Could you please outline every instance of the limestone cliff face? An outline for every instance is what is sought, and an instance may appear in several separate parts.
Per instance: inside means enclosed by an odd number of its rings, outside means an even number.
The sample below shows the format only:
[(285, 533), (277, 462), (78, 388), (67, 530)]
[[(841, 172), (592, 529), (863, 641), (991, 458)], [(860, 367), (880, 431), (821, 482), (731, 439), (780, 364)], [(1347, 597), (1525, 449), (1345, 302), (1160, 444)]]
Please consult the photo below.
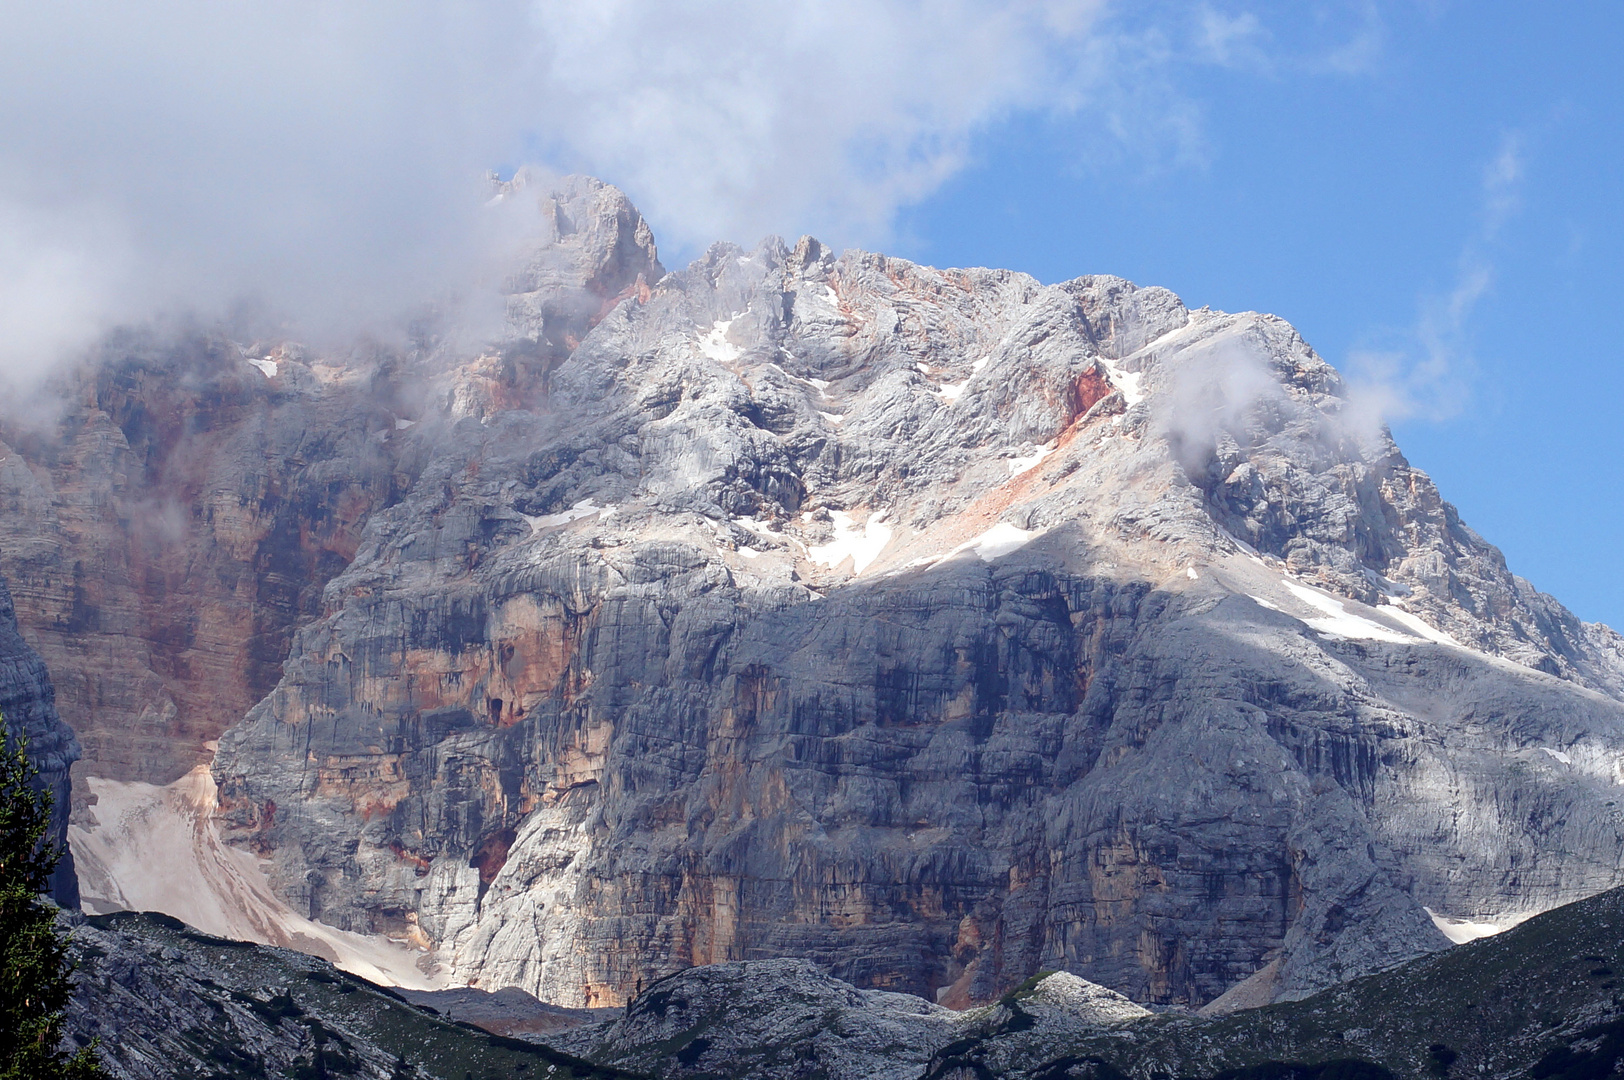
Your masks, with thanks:
[[(1279, 319), (1187, 310), (1172, 293), (1101, 276), (1048, 286), (1009, 271), (938, 270), (813, 242), (714, 248), (687, 270), (664, 275), (645, 224), (614, 189), (575, 179), (555, 193), (519, 182), (498, 197), (542, 211), (533, 249), (508, 284), (508, 335), (484, 350), (426, 330), (413, 350), (360, 357), (201, 353), (192, 377), (158, 364), (129, 401), (155, 401), (156, 385), (241, 387), (246, 405), (153, 443), (104, 398), (49, 451), (18, 449), (6, 491), (47, 527), (0, 537), (42, 640), (72, 660), (76, 580), (118, 583), (102, 650), (176, 702), (145, 745), (136, 703), (81, 696), (101, 719), (91, 767), (163, 778), (219, 736), (215, 770), (227, 834), (267, 859), (274, 884), (302, 915), (419, 943), (456, 976), (570, 1005), (608, 1005), (684, 966), (793, 955), (864, 987), (912, 991), (954, 1006), (992, 999), (1041, 967), (1066, 969), (1145, 1002), (1287, 997), (1446, 942), (1430, 914), (1502, 922), (1618, 883), (1624, 839), (1624, 673), (1616, 634), (1581, 623), (1511, 574), (1379, 429), (1358, 422), (1336, 373)], [(157, 487), (181, 507), (179, 540), (144, 563), (120, 512)], [(208, 603), (226, 622), (177, 651), (155, 613)], [(256, 618), (271, 619), (287, 663), (251, 683), (244, 651)], [(271, 559), (296, 598), (271, 613), (256, 597)], [(59, 551), (114, 552), (78, 580)], [(237, 491), (299, 492), (227, 512)], [(184, 761), (162, 757), (176, 731), (190, 739)]]
[(108, 343), (100, 360), (66, 376), (59, 389), (67, 401), (49, 424), (13, 415), (0, 428), (0, 563), (14, 580), (20, 619), (55, 673), (62, 704), (84, 740), (88, 775), (167, 784), (212, 758), (211, 743), (278, 683), (295, 628), (320, 614), (322, 587), (354, 558), (368, 516), (412, 487), (427, 449), (408, 429), (430, 404), (447, 369), (459, 373), (451, 406), (465, 413), (536, 404), (544, 376), (615, 293), (658, 269), (647, 228), (618, 191), (586, 180), (546, 195), (549, 227), (583, 234), (539, 246), (511, 286), (516, 319), (527, 329), (487, 356), (457, 355), (432, 318), (422, 324), (409, 351), (379, 347), (335, 359), (264, 341), (243, 344), (207, 335), (128, 335)]
[(55, 691), (45, 664), (19, 633), (14, 604), (5, 579), (0, 576), (0, 713), (4, 718), (8, 740), (26, 739), (28, 756), (38, 770), (38, 783), (53, 797), (53, 815), (47, 841), (63, 852), (51, 883), (51, 896), (62, 906), (72, 908), (80, 903), (72, 856), (65, 846), (70, 802), (70, 769), (81, 753), (72, 729), (62, 722), (55, 705)]
[(1614, 806), (1624, 722), (1605, 632), (1580, 626), (1508, 573), (1380, 431), (1353, 423), (1336, 374), (1278, 319), (1188, 311), (1168, 292), (1095, 277), (1051, 287), (1003, 271), (936, 271), (860, 252), (837, 257), (809, 240), (747, 252), (726, 246), (615, 306), (549, 377), (547, 406), (441, 419), (434, 457), (399, 503), (373, 516), (354, 563), (327, 587), (327, 614), (299, 634), (282, 684), (224, 738), (216, 767), (237, 837), (272, 858), (282, 890), (319, 917), (350, 928), (403, 932), (411, 919), (458, 975), (576, 1005), (608, 1005), (680, 966), (773, 956), (806, 956), (859, 985), (907, 990), (957, 1005), (988, 1000), (1041, 967), (1065, 967), (1144, 1001), (1207, 1003), (1249, 977), (1248, 993), (1287, 996), (1445, 942), (1426, 910), (1485, 919), (1517, 916), (1616, 882), (1622, 821)]
[(74, 399), (54, 431), (16, 430), (0, 451), (0, 555), (14, 580), (20, 619), (57, 676), (61, 707), (79, 729), (93, 774), (166, 784), (208, 759), (207, 745), (277, 683), (295, 625), (317, 614), (321, 584), (349, 563), (367, 513), (393, 496), (397, 480), (387, 449), (376, 439), (391, 419), (343, 384), (279, 351), (278, 375), (267, 379), (224, 342), (199, 340), (161, 347), (133, 341), (113, 360), (78, 377)]

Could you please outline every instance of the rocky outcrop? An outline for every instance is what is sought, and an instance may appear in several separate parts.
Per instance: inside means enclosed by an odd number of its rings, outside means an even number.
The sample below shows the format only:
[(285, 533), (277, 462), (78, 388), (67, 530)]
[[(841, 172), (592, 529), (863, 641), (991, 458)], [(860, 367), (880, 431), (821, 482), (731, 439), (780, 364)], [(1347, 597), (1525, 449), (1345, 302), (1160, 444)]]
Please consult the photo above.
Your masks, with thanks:
[[(219, 734), (222, 829), (265, 860), (288, 906), (344, 930), (389, 935), (426, 949), (455, 978), (570, 1006), (615, 1005), (688, 966), (794, 956), (865, 989), (907, 991), (955, 1007), (995, 1001), (1041, 968), (1065, 969), (1146, 1003), (1205, 1005), (1244, 983), (1251, 1000), (1287, 998), (1446, 944), (1432, 914), (1500, 925), (1621, 880), (1624, 695), (1616, 636), (1577, 622), (1507, 572), (1499, 555), (1464, 527), (1382, 429), (1359, 424), (1332, 369), (1283, 322), (1261, 315), (1187, 311), (1173, 294), (1102, 276), (1046, 287), (1023, 274), (935, 269), (804, 240), (715, 247), (690, 268), (662, 277), (646, 227), (613, 189), (573, 180), (556, 197), (519, 184), (498, 194), (542, 208), (537, 254), (511, 282), (508, 336), (482, 352), (448, 333), (392, 360), (224, 358), (308, 445), (335, 451), (275, 454), (309, 495), (291, 555), (325, 533), (308, 523), (353, 491), (347, 566), (301, 564), (299, 599), (276, 624), (291, 644), (279, 675), (238, 724), (196, 725), (189, 761)], [(267, 548), (202, 537), (172, 595), (249, 587)], [(195, 424), (211, 465), (246, 458), (240, 434)], [(46, 544), (0, 541), (0, 551), (39, 551), (39, 595), (67, 596)], [(108, 501), (56, 495), (88, 468), (63, 465), (40, 507)], [(228, 470), (197, 489), (226, 494), (246, 481)], [(419, 405), (381, 414), (378, 388)], [(119, 722), (108, 719), (106, 760), (118, 761)]]
[(1136, 1021), (1152, 1014), (1111, 991), (1064, 973), (1042, 973), (995, 1005), (959, 1014), (910, 995), (859, 989), (823, 974), (807, 961), (780, 960), (733, 963), (689, 969), (646, 988), (617, 1019), (544, 1037), (550, 1045), (596, 1061), (668, 1080), (720, 1076), (777, 1080), (819, 1076), (834, 1080), (916, 1080), (944, 1049), (982, 1040), (990, 1033), (1023, 1032), (1018, 1042), (1030, 1061), (1079, 1037)]
[(70, 800), (71, 768), (79, 758), (80, 748), (72, 729), (62, 721), (55, 706), (55, 690), (44, 662), (20, 635), (11, 594), (4, 578), (0, 576), (0, 716), (4, 717), (6, 737), (11, 744), (25, 739), (29, 759), (38, 771), (36, 783), (52, 797), (52, 816), (46, 841), (62, 853), (51, 880), (50, 894), (57, 903), (68, 908), (78, 907), (79, 894), (73, 859), (66, 843)]
[(782, 1080), (820, 1075), (835, 1080), (916, 1080), (934, 1049), (951, 1040), (959, 1015), (910, 995), (859, 989), (823, 974), (808, 961), (778, 960), (696, 967), (655, 983), (628, 1005), (623, 1016), (609, 1022), (546, 1037), (549, 1045), (644, 1075), (668, 1078), (735, 1076)]
[(293, 952), (207, 937), (163, 916), (120, 914), (78, 921), (72, 928), (70, 954), (76, 963), (75, 988), (65, 1014), (66, 1041), (75, 1048), (93, 1043), (107, 1073), (118, 1080), (170, 1080), (177, 1077), (352, 1077), (365, 1080), (462, 1080), (469, 1076), (546, 1076), (561, 1079), (619, 1080), (628, 1074), (583, 1062), (543, 1046), (494, 1037), (412, 1005), (391, 992), (349, 976), (321, 960)]
[(1045, 1040), (1022, 1018), (999, 1019), (937, 1052), (921, 1080), (1039, 1080), (1105, 1080), (1109, 1078), (1287, 1076), (1307, 1080), (1339, 1076), (1415, 1080), (1453, 1076), (1499, 1078), (1607, 1076), (1624, 1068), (1624, 1025), (1618, 993), (1619, 927), (1624, 916), (1624, 895), (1617, 890), (1541, 915), (1504, 934), (1370, 975), (1300, 1001), (1244, 1011), (1218, 1019), (1175, 1012)]

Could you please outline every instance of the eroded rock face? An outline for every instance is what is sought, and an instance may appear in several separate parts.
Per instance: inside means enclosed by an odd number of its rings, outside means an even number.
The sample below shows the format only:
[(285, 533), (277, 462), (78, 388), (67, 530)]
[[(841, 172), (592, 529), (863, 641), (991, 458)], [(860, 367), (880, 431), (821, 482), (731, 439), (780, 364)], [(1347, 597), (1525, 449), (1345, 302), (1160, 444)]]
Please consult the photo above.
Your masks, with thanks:
[[(227, 834), (268, 859), (273, 883), (301, 915), (420, 943), (458, 977), (571, 1006), (613, 1005), (686, 966), (790, 956), (863, 987), (907, 991), (957, 1007), (994, 1000), (1041, 968), (1063, 968), (1145, 1002), (1204, 1005), (1246, 979), (1254, 1000), (1288, 997), (1446, 943), (1428, 913), (1503, 921), (1608, 887), (1620, 880), (1624, 673), (1616, 634), (1580, 623), (1510, 574), (1378, 429), (1351, 415), (1339, 376), (1279, 319), (1186, 310), (1173, 294), (1101, 276), (1050, 286), (1002, 270), (938, 270), (816, 243), (715, 248), (684, 272), (661, 276), (646, 227), (614, 190), (575, 180), (547, 197), (539, 253), (511, 283), (509, 338), (482, 352), (430, 335), (409, 355), (231, 367), (258, 394), (294, 378), (309, 396), (278, 398), (305, 438), (342, 445), (305, 487), (313, 522), (360, 476), (348, 566), (298, 570), (300, 602), (277, 625), (292, 643), (279, 679), (234, 727), (198, 725), (196, 740), (221, 735), (215, 766)], [(222, 564), (215, 532), (189, 527), (202, 545), (172, 595), (205, 596), (265, 549)], [(72, 577), (41, 546), (30, 582), (70, 612)], [(61, 497), (89, 466), (71, 465), (31, 506), (100, 506), (106, 499)], [(247, 457), (240, 435), (221, 434), (210, 465)], [(227, 472), (196, 489), (230, 494), (243, 477)], [(297, 476), (316, 458), (286, 453)]]
[(107, 343), (99, 360), (63, 377), (60, 406), (46, 418), (13, 412), (0, 427), (0, 562), (13, 579), (21, 625), (55, 673), (62, 707), (84, 739), (87, 775), (168, 785), (212, 758), (212, 741), (278, 684), (295, 629), (320, 614), (323, 585), (352, 561), (368, 517), (409, 490), (431, 448), (411, 428), (427, 410), (477, 416), (498, 408), (534, 408), (545, 397), (545, 377), (614, 296), (661, 272), (647, 227), (618, 191), (582, 177), (541, 195), (505, 184), (501, 198), (540, 197), (546, 218), (510, 287), (514, 331), (499, 349), (470, 356), (441, 323), (425, 318), (408, 349), (378, 346), (335, 357), (311, 355), (298, 346), (261, 340), (244, 344), (206, 333), (131, 333)]
[[(1186, 311), (1170, 293), (1097, 277), (1051, 287), (1002, 271), (941, 271), (805, 242), (745, 252), (728, 246), (613, 308), (550, 377), (548, 406), (450, 423), (415, 488), (371, 520), (356, 561), (327, 588), (328, 614), (300, 634), (282, 684), (224, 739), (216, 768), (238, 838), (273, 858), (282, 890), (323, 919), (358, 929), (399, 931), (411, 915), (459, 975), (571, 1005), (607, 1005), (679, 967), (771, 956), (802, 956), (861, 986), (907, 990), (957, 1006), (993, 999), (1042, 966), (1070, 969), (1143, 1001), (1203, 1004), (1258, 971), (1264, 996), (1291, 995), (1444, 943), (1426, 911), (1519, 915), (1617, 881), (1619, 818), (1609, 802), (1624, 736), (1605, 634), (1540, 620), (1541, 600), (1469, 534), (1382, 432), (1352, 423), (1335, 373), (1278, 319)], [(1261, 477), (1249, 504), (1237, 503), (1237, 474)]]
[(62, 722), (55, 705), (55, 690), (45, 664), (19, 633), (13, 601), (6, 580), (0, 576), (0, 708), (8, 740), (26, 739), (28, 757), (38, 770), (37, 783), (52, 796), (52, 819), (46, 841), (63, 852), (51, 882), (51, 897), (64, 907), (76, 907), (80, 901), (71, 852), (66, 847), (70, 797), (70, 770), (81, 751), (72, 729)]
[(61, 709), (74, 721), (86, 748), (85, 769), (117, 779), (169, 783), (210, 758), (208, 744), (275, 685), (296, 624), (317, 615), (321, 584), (349, 564), (367, 514), (394, 496), (395, 464), (377, 438), (391, 419), (344, 375), (320, 371), (280, 351), (275, 380), (247, 365), (228, 342), (200, 339), (179, 343), (128, 342), (122, 356), (84, 374), (60, 423), (45, 431), (14, 430), (0, 453), (0, 551), (16, 585), (20, 621), (56, 675)]

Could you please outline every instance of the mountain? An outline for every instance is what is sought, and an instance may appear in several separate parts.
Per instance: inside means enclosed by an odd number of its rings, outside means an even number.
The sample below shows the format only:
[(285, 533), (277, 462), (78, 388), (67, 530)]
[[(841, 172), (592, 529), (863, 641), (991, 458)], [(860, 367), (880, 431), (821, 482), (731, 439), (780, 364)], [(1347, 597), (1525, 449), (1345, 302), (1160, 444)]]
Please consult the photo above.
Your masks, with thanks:
[(427, 313), (407, 341), (321, 356), (284, 341), (127, 336), (63, 383), (64, 410), (45, 425), (7, 424), (0, 478), (0, 565), (15, 583), (19, 621), (49, 664), (85, 746), (73, 836), (94, 908), (157, 907), (205, 929), (315, 950), (406, 985), (516, 987), (563, 1007), (620, 1006), (657, 980), (688, 967), (790, 956), (864, 989), (907, 992), (956, 1008), (997, 1000), (1042, 969), (1066, 970), (1144, 1004), (1231, 1007), (1294, 998), (1621, 883), (1624, 642), (1513, 576), (1293, 329), (1268, 315), (1190, 311), (1170, 292), (1097, 275), (1049, 286), (1007, 270), (938, 270), (812, 241), (714, 247), (686, 270), (665, 273), (646, 223), (613, 187), (575, 177), (550, 190), (519, 181), (496, 194), (537, 221), (538, 237), (506, 286), (507, 330), (473, 346), (451, 312)]

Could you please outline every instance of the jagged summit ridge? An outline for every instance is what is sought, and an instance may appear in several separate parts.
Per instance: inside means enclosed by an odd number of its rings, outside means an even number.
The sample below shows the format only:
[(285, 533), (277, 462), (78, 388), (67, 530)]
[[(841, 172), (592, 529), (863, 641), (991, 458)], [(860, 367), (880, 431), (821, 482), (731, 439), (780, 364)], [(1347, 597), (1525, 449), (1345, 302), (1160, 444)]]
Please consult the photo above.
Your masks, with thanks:
[[(342, 563), (279, 624), (290, 643), (273, 685), (221, 738), (214, 764), (226, 836), (266, 858), (270, 884), (299, 915), (416, 943), (425, 964), (488, 988), (514, 984), (561, 1005), (611, 1005), (686, 965), (797, 956), (860, 986), (911, 991), (956, 1007), (993, 999), (1041, 968), (1063, 968), (1143, 1002), (1205, 1004), (1245, 980), (1256, 999), (1289, 996), (1446, 943), (1428, 913), (1502, 922), (1617, 883), (1621, 826), (1614, 799), (1624, 748), (1617, 641), (1517, 581), (1377, 428), (1356, 423), (1339, 376), (1280, 319), (1187, 310), (1172, 293), (1100, 276), (1049, 286), (1007, 270), (941, 270), (803, 241), (712, 249), (688, 269), (662, 275), (646, 227), (614, 189), (572, 180), (557, 201), (569, 223), (537, 241), (548, 274), (514, 278), (505, 339), (467, 352), (449, 335), (408, 352), (327, 362), (284, 354), (273, 377), (235, 358), (211, 375), (245, 404), (197, 424), (230, 463), (255, 439), (302, 449), (259, 459), (264, 490), (310, 494), (250, 504), (248, 519), (289, 522), (223, 540), (219, 518), (193, 518), (186, 541), (251, 582), (256, 559), (297, 553), (330, 517), (326, 479), (351, 474)], [(131, 422), (98, 405), (85, 420), (134, 453)], [(344, 436), (313, 452), (301, 434), (323, 415), (346, 416)], [(169, 596), (215, 587), (175, 570)], [(96, 475), (84, 456), (58, 469), (66, 482)]]

